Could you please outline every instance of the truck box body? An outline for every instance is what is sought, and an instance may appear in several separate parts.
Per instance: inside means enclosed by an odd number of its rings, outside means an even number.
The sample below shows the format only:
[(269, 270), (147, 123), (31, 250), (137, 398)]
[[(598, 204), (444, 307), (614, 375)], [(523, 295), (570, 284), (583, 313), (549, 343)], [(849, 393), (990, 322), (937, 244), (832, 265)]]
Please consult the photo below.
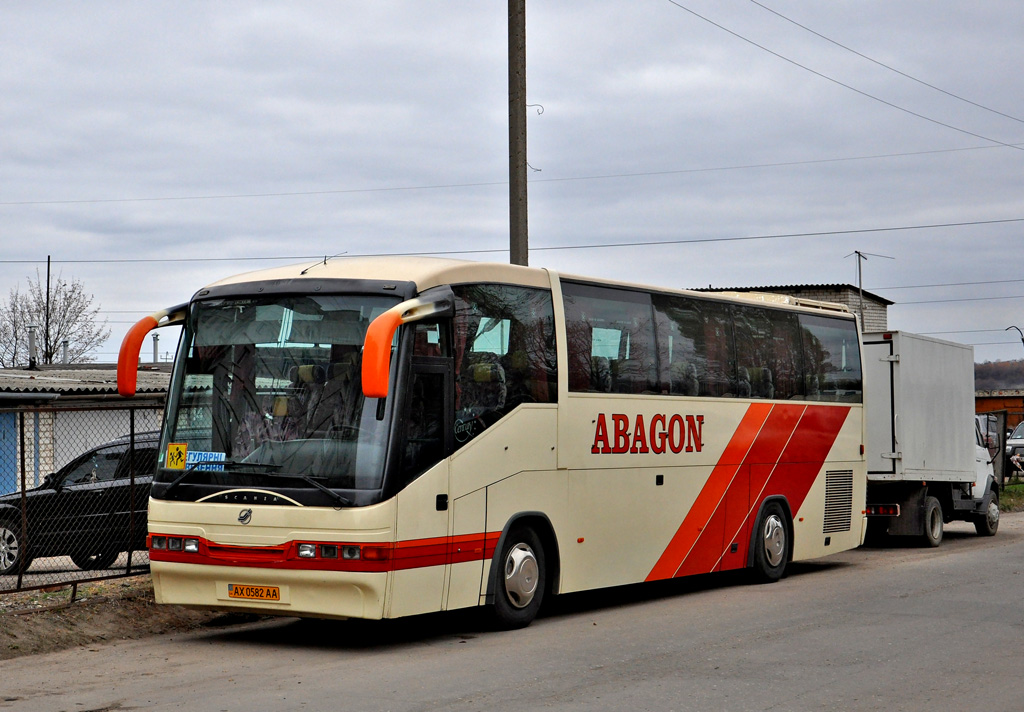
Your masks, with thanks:
[(974, 364), (973, 347), (905, 332), (893, 331), (863, 333), (867, 473), (869, 482), (974, 482), (976, 478), (976, 445), (974, 433)]

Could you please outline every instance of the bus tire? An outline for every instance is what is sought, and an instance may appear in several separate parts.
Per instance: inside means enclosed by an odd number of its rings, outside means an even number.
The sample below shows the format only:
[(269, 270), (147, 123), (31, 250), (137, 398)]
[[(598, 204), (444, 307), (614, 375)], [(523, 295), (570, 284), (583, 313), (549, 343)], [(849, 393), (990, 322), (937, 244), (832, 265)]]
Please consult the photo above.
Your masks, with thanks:
[(758, 521), (754, 539), (753, 577), (756, 582), (769, 583), (777, 581), (782, 577), (788, 560), (789, 548), (789, 535), (788, 521), (782, 506), (779, 502), (775, 501), (766, 504)]
[(532, 528), (527, 526), (511, 529), (505, 539), (498, 562), (501, 569), (497, 572), (494, 601), (492, 611), (494, 622), (499, 629), (508, 630), (525, 627), (534, 620), (542, 604), (547, 583), (546, 562), (545, 552), (540, 538)]
[(937, 498), (930, 496), (925, 498), (924, 507), (922, 543), (928, 547), (934, 548), (939, 546), (943, 537), (943, 518), (941, 506)]
[(998, 499), (998, 493), (993, 489), (990, 502), (984, 514), (979, 516), (974, 519), (974, 525), (979, 536), (994, 536), (998, 530), (1000, 515)]

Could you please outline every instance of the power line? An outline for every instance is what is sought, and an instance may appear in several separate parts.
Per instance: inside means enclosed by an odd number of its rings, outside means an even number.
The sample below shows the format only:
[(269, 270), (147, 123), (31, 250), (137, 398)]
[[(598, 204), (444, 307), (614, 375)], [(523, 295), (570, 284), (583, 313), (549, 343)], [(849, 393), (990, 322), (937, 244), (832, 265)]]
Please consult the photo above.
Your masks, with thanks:
[[(368, 188), (328, 189), (323, 190), (178, 196), (155, 196), (128, 198), (60, 199), (16, 201), (0, 201), (0, 207), (16, 207), (58, 205), (77, 205), (144, 202), (205, 201), (243, 199), (321, 196), (391, 192), (439, 190), (484, 187), (507, 186), (509, 181), (491, 181)], [(559, 177), (532, 178), (531, 183), (555, 183), (635, 178), (791, 167), (921, 156), (994, 149), (998, 146), (986, 145), (954, 148), (803, 160), (666, 170)], [(1016, 144), (1015, 148), (1024, 147), (1024, 144)]]
[[(922, 230), (1015, 223), (1024, 222), (1024, 218), (998, 219), (852, 229), (711, 238), (690, 238), (609, 243), (590, 243), (573, 245), (541, 246), (532, 247), (531, 251), (551, 251), (690, 244), (717, 243), (811, 237), (822, 237)], [(240, 261), (319, 261), (323, 259), (322, 254), (293, 256), (158, 258), (86, 259), (53, 259), (52, 264), (104, 264), (179, 263)], [(419, 251), (380, 253), (350, 253), (336, 258), (345, 259), (360, 257), (431, 256), (507, 253), (508, 247), (481, 249), (459, 249), (436, 251)], [(0, 260), (0, 264), (38, 264), (41, 260)]]
[(1019, 123), (1024, 123), (1024, 119), (1019, 118), (973, 101), (920, 79), (864, 54), (808, 27), (765, 5), (757, 0), (748, 0), (752, 3), (788, 22), (838, 47), (901, 76), (929, 88), (955, 99), (1000, 116), (1010, 119)]
[(979, 297), (965, 298), (953, 298), (915, 301), (901, 302), (894, 303), (898, 306), (958, 302), (995, 301), (1017, 299), (1024, 299), (1024, 295), (1011, 295), (1009, 296)]
[(1020, 150), (1024, 150), (1020, 147), (1010, 143), (1006, 143), (932, 118), (873, 95), (809, 67), (770, 49), (696, 12), (674, 0), (666, 0), (671, 4), (684, 11), (759, 49), (812, 74), (867, 98), (928, 122), (1005, 147)]
[(1006, 280), (990, 280), (974, 282), (941, 283), (917, 285), (894, 286), (878, 287), (870, 287), (870, 291), (886, 291), (906, 289), (934, 288), (941, 287), (964, 286), (986, 286), (996, 284), (1004, 284), (1024, 282), (1024, 279), (1008, 279)]

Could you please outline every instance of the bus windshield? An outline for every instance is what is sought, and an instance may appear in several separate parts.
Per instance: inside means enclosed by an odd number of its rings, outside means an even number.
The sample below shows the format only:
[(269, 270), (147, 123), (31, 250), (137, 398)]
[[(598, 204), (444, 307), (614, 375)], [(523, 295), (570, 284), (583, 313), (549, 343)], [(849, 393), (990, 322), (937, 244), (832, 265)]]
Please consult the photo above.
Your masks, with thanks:
[(378, 400), (364, 398), (361, 386), (361, 351), (367, 326), (377, 316), (400, 301), (396, 296), (302, 296), (226, 298), (194, 302), (182, 337), (169, 402), (157, 482), (172, 483), (182, 477), (195, 484), (214, 485), (220, 490), (241, 487), (308, 489), (316, 500), (330, 490), (378, 490), (382, 485), (388, 423), (378, 415)]

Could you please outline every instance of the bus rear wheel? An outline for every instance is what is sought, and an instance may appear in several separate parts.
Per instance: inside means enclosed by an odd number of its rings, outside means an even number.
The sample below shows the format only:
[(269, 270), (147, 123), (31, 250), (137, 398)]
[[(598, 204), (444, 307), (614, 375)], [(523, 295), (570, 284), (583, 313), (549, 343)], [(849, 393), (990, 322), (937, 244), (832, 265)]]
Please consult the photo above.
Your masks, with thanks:
[(525, 627), (534, 620), (542, 604), (547, 582), (545, 551), (542, 542), (534, 530), (528, 527), (517, 527), (509, 532), (502, 547), (498, 563), (501, 568), (497, 573), (493, 611), (494, 622), (498, 628), (508, 630)]
[(754, 541), (753, 576), (756, 581), (767, 583), (778, 581), (782, 576), (787, 563), (789, 550), (789, 530), (784, 510), (779, 502), (770, 502), (765, 507), (758, 522)]

